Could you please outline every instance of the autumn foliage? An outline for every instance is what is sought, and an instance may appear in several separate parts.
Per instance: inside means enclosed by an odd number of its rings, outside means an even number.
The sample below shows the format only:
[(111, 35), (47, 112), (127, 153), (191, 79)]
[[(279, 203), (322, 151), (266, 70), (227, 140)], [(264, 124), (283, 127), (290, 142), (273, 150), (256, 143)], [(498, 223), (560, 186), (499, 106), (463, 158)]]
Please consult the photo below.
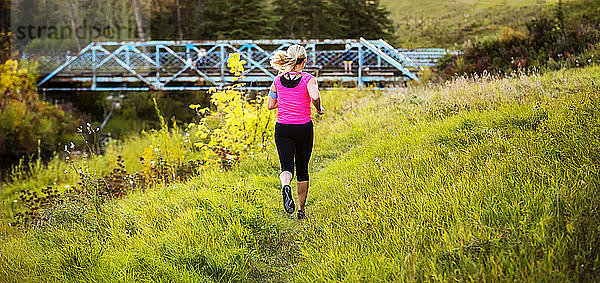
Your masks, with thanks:
[(40, 100), (35, 88), (35, 84), (37, 76), (36, 72), (37, 64), (27, 61), (8, 60), (0, 65), (0, 155), (8, 160), (13, 160), (36, 152), (51, 153), (70, 141), (74, 135), (77, 119), (50, 103)]

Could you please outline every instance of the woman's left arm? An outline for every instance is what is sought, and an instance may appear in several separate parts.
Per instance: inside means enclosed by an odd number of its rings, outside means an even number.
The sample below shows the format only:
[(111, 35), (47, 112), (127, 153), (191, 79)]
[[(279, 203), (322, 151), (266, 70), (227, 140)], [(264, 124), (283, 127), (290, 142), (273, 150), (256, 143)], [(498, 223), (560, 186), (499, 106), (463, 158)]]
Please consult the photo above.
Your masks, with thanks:
[(316, 78), (312, 77), (309, 81), (307, 85), (308, 92), (310, 97), (311, 97), (313, 104), (317, 110), (317, 112), (320, 116), (324, 114), (324, 110), (321, 104), (320, 92), (319, 92)]
[[(267, 100), (267, 106), (269, 110), (272, 110), (278, 108), (277, 102), (276, 89), (275, 85), (273, 83), (270, 88), (270, 91)], [(275, 93), (275, 95), (272, 95), (272, 93)], [(274, 96), (276, 97), (273, 97)]]

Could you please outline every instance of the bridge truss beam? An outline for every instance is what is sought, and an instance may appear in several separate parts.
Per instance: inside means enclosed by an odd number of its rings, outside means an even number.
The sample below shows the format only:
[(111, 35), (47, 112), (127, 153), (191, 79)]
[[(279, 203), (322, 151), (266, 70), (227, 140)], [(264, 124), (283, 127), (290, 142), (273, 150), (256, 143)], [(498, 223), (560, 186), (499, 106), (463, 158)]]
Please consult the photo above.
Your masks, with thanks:
[[(301, 44), (307, 48), (307, 56), (306, 71), (317, 76), (321, 85), (325, 87), (348, 83), (361, 87), (366, 84), (375, 85), (401, 83), (407, 80), (419, 80), (415, 73), (446, 53), (441, 52), (435, 53), (431, 50), (412, 51), (412, 58), (382, 40), (361, 40), (342, 39), (322, 40), (239, 40), (217, 41), (159, 41), (137, 42), (92, 42), (84, 48), (75, 56), (68, 56), (58, 59), (49, 57), (41, 60), (42, 72), (46, 69), (47, 73), (38, 85), (39, 90), (54, 91), (103, 91), (198, 90), (213, 88), (220, 88), (233, 83), (245, 83), (248, 89), (263, 89), (271, 83), (277, 72), (269, 66), (269, 58), (276, 50), (283, 50), (293, 44)], [(247, 63), (243, 77), (237, 81), (228, 71), (226, 61), (231, 53), (239, 53)], [(419, 58), (418, 53), (427, 53), (429, 60)], [(344, 65), (352, 61), (350, 73), (345, 70)]]

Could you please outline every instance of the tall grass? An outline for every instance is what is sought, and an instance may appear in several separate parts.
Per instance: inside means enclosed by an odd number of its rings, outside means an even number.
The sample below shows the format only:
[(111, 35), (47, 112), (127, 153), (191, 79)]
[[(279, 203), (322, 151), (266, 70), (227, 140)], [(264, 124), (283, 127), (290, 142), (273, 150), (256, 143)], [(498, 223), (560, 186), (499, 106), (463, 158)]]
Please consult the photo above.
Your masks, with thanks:
[[(98, 216), (84, 208), (77, 213), (67, 204), (55, 207), (54, 215), (61, 215), (34, 229), (4, 229), (0, 241), (0, 281), (312, 281), (339, 281), (512, 280), (516, 281), (597, 280), (600, 272), (600, 195), (599, 188), (600, 131), (599, 87), (600, 66), (538, 75), (495, 78), (458, 79), (441, 86), (429, 86), (383, 91), (333, 90), (322, 93), (327, 115), (315, 118), (315, 146), (311, 163), (311, 185), (307, 206), (308, 220), (302, 222), (285, 215), (280, 204), (277, 155), (272, 145), (265, 151), (243, 159), (229, 171), (203, 171), (190, 182), (156, 186), (104, 204), (104, 213)], [(136, 168), (141, 151), (124, 151), (148, 142), (146, 137), (139, 137), (113, 147), (125, 154), (126, 167)], [(18, 186), (38, 177), (31, 177), (8, 186)]]

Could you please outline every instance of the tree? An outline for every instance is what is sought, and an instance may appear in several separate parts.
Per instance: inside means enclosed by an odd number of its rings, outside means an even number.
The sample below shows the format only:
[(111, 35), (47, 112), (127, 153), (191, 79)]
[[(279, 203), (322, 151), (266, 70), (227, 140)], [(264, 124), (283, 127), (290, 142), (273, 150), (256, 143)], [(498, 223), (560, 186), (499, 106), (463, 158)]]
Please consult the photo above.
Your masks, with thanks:
[(300, 35), (301, 31), (297, 27), (298, 23), (300, 20), (297, 16), (298, 13), (296, 12), (299, 6), (297, 2), (293, 0), (274, 0), (273, 2), (275, 18), (275, 29), (280, 37), (289, 38), (295, 38)]
[(10, 33), (3, 30), (0, 30), (0, 64), (4, 63), (4, 62), (10, 58)]
[(394, 32), (394, 26), (387, 10), (379, 5), (378, 1), (370, 0), (274, 0), (273, 5), (276, 18), (275, 25), (278, 32), (278, 37), (303, 38), (357, 38), (361, 37), (372, 38), (390, 38)]
[(146, 40), (146, 36), (143, 23), (143, 19), (141, 13), (141, 6), (139, 0), (133, 0), (134, 13), (136, 24), (138, 34), (139, 38), (142, 42)]
[(171, 2), (165, 1), (152, 1), (152, 16), (150, 20), (150, 37), (155, 40), (166, 40), (175, 39), (175, 35), (177, 32), (176, 26), (172, 24), (176, 20), (171, 6)]
[(0, 0), (0, 31), (5, 30), (3, 31), (8, 31), (10, 26), (10, 1), (8, 0)]
[(277, 37), (298, 38), (329, 38), (336, 37), (342, 33), (342, 27), (339, 20), (338, 11), (342, 9), (337, 3), (329, 0), (275, 0), (273, 3), (274, 7), (275, 21), (275, 29), (277, 32)]
[(264, 0), (229, 0), (229, 7), (227, 14), (226, 28), (220, 35), (225, 38), (238, 39), (257, 39), (269, 37), (272, 32), (271, 24), (272, 24), (270, 13), (265, 13), (266, 9)]
[(228, 8), (228, 1), (210, 0), (198, 0), (193, 10), (193, 21), (191, 32), (192, 38), (197, 39), (208, 40), (217, 39), (219, 34), (223, 32), (226, 24), (226, 20)]
[(75, 31), (76, 31), (79, 25), (79, 21), (77, 15), (78, 10), (77, 3), (76, 1), (70, 1), (70, 0), (65, 3), (68, 9), (68, 11), (69, 17), (72, 29), (72, 34), (79, 50), (83, 49), (82, 48), (79, 38), (79, 37)]
[(265, 0), (197, 0), (193, 9), (193, 14), (191, 24), (191, 36), (196, 39), (258, 39), (272, 36), (273, 32), (271, 14), (265, 6)]
[(370, 39), (374, 39), (383, 38), (387, 39), (391, 38), (394, 32), (394, 27), (393, 22), (389, 17), (390, 12), (379, 5), (378, 1), (368, 0), (334, 0), (342, 9), (340, 10), (339, 19), (343, 28), (341, 35), (348, 38), (357, 38), (362, 37)]
[(4, 63), (4, 62), (10, 58), (10, 2), (7, 0), (0, 0), (0, 64)]

